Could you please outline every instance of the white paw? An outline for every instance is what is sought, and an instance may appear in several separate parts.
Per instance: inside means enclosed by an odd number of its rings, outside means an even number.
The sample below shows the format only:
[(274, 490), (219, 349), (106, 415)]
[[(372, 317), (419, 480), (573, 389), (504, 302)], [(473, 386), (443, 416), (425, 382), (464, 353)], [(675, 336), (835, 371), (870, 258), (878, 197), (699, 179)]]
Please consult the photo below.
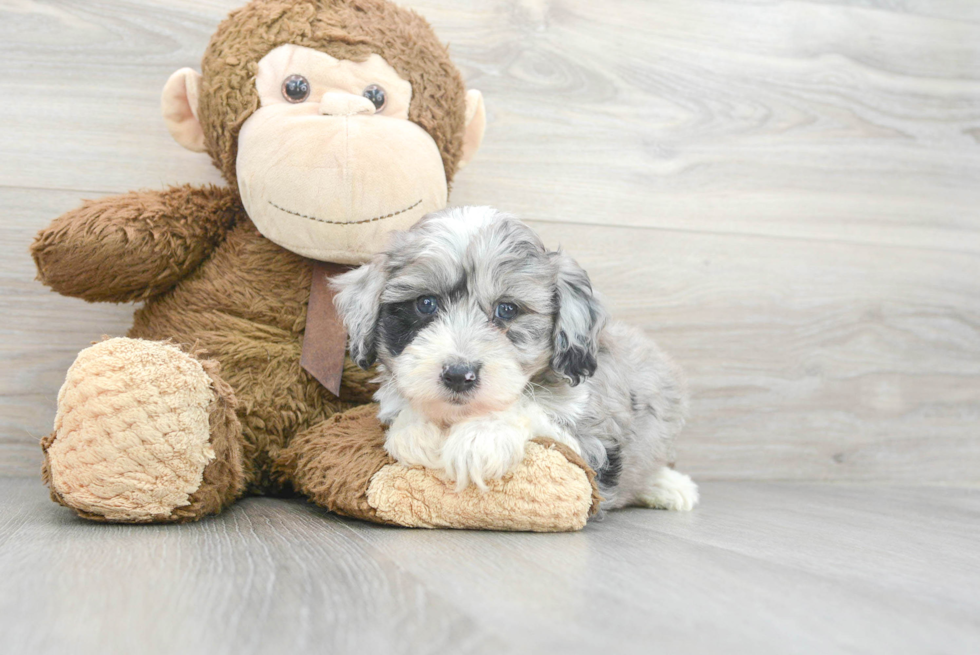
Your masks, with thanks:
[(665, 467), (655, 472), (650, 478), (646, 489), (638, 495), (637, 501), (649, 507), (659, 509), (679, 511), (690, 511), (699, 503), (698, 487), (689, 476), (669, 468)]
[(440, 454), (445, 437), (444, 432), (436, 425), (427, 421), (410, 409), (404, 409), (398, 415), (386, 434), (385, 449), (394, 459), (407, 466), (423, 466), (429, 468), (441, 468)]
[(463, 490), (471, 481), (483, 490), (487, 489), (486, 480), (500, 478), (522, 461), (526, 444), (533, 436), (528, 422), (493, 419), (479, 419), (457, 424), (450, 429), (449, 436), (442, 449), (442, 467), (450, 479), (455, 479), (457, 492)]

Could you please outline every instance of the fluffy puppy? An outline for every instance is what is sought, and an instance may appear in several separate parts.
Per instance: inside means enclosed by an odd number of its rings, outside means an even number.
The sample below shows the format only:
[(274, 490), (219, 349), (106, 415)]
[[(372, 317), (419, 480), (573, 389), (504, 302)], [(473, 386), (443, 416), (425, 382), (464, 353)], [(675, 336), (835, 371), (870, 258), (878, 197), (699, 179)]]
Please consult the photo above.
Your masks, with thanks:
[(565, 443), (583, 456), (596, 472), (607, 509), (636, 504), (665, 509), (690, 510), (698, 501), (697, 487), (688, 476), (673, 470), (673, 440), (683, 426), (686, 397), (678, 368), (639, 329), (609, 322), (584, 270), (562, 251), (549, 252), (531, 229), (511, 216), (487, 207), (460, 207), (429, 214), (408, 231), (393, 233), (390, 248), (366, 265), (335, 278), (335, 302), (349, 332), (351, 357), (363, 368), (379, 362), (381, 388), (376, 394), (382, 422), (389, 424), (385, 447), (399, 462), (441, 470), (462, 489), (471, 482), (484, 489), (486, 479), (499, 478), (522, 460), (527, 440), (543, 435)]

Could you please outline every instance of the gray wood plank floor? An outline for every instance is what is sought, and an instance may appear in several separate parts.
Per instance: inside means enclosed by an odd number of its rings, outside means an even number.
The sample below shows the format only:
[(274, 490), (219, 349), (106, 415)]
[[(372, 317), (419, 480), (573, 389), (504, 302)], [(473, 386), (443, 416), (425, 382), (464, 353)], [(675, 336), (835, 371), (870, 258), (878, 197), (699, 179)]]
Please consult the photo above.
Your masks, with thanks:
[(52, 504), (35, 479), (0, 479), (0, 652), (9, 653), (391, 653), (977, 653), (980, 642), (980, 490), (788, 483), (717, 482), (703, 485), (704, 505), (692, 514), (637, 509), (613, 513), (576, 534), (542, 535), (393, 529), (337, 518), (303, 502), (261, 498), (248, 499), (219, 517), (183, 526), (116, 526), (89, 523)]

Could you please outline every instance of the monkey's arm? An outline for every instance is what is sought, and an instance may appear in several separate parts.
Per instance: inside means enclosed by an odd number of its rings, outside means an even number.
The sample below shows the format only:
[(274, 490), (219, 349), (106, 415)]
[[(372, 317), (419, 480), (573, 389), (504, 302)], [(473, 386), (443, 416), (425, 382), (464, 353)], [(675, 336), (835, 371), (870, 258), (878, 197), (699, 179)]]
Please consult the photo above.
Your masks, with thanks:
[(142, 300), (168, 290), (178, 281), (190, 273), (208, 257), (241, 212), (237, 191), (228, 188), (180, 186), (161, 191), (140, 191), (86, 202), (79, 208), (63, 214), (37, 235), (30, 249), (38, 270), (38, 279), (59, 293), (92, 301), (128, 302)]
[(527, 444), (524, 461), (502, 479), (489, 481), (486, 493), (471, 485), (460, 493), (454, 490), (456, 484), (425, 468), (405, 466), (394, 461), (384, 448), (385, 430), (377, 419), (377, 405), (369, 404), (347, 410), (298, 434), (278, 453), (275, 469), (280, 478), (315, 503), (337, 513), (371, 521), (409, 527), (479, 529), (548, 532), (574, 531), (583, 528), (588, 517), (598, 511), (600, 499), (594, 473), (582, 459), (567, 447), (549, 439), (537, 439)]

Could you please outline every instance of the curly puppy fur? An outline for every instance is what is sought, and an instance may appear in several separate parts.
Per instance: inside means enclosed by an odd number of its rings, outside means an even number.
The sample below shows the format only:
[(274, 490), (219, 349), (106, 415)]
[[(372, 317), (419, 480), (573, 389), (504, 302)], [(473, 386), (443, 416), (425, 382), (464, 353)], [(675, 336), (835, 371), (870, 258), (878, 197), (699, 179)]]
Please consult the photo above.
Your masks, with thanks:
[(463, 489), (471, 481), (481, 487), (511, 470), (522, 459), (527, 441), (547, 436), (574, 449), (597, 471), (600, 487), (609, 509), (637, 503), (669, 509), (690, 509), (697, 501), (696, 486), (685, 475), (672, 471), (674, 439), (684, 424), (686, 395), (679, 368), (641, 331), (620, 323), (610, 323), (585, 271), (563, 251), (548, 252), (538, 237), (521, 221), (487, 207), (463, 207), (428, 214), (409, 231), (395, 233), (388, 251), (367, 265), (336, 278), (336, 302), (349, 330), (351, 357), (364, 367), (378, 360), (382, 386), (377, 395), (381, 420), (391, 424), (385, 447), (399, 462), (442, 470)]

